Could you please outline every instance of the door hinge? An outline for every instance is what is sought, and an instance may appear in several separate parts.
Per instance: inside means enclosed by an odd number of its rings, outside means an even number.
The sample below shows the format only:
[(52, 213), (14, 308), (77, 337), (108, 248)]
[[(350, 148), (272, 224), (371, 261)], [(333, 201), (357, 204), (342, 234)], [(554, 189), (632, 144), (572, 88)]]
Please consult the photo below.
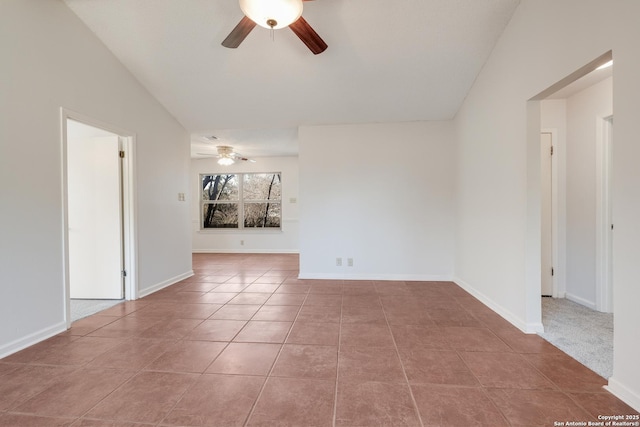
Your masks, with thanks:
[(125, 152), (122, 150), (120, 150), (119, 153), (119, 157), (121, 158), (125, 158)]
[(554, 153), (554, 146), (551, 146), (550, 149), (550, 155), (553, 155)]
[(614, 230), (614, 226), (615, 225), (611, 224), (611, 230)]
[(122, 270), (122, 272), (121, 272), (123, 277), (126, 277), (127, 275), (127, 274), (126, 270)]
[(554, 269), (552, 266), (551, 271), (551, 276), (554, 276)]

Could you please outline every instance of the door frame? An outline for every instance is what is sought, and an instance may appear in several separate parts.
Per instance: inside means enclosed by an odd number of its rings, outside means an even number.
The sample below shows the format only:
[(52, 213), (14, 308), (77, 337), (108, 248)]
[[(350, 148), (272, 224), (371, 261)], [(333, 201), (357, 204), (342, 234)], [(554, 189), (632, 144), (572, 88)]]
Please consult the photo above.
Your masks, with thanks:
[(596, 179), (596, 255), (595, 272), (596, 286), (596, 310), (609, 313), (613, 312), (612, 244), (613, 221), (612, 216), (612, 185), (613, 113), (596, 119), (596, 130), (597, 134), (595, 155)]
[(64, 297), (64, 317), (68, 329), (71, 325), (69, 258), (68, 205), (68, 186), (67, 175), (68, 171), (67, 158), (67, 120), (73, 120), (118, 135), (122, 148), (125, 154), (121, 164), (121, 177), (123, 252), (123, 268), (126, 273), (123, 278), (125, 300), (133, 300), (138, 298), (137, 263), (136, 218), (135, 203), (135, 134), (125, 130), (65, 108), (61, 107), (60, 111), (61, 129), (62, 190), (63, 200), (62, 206), (63, 212), (63, 257)]

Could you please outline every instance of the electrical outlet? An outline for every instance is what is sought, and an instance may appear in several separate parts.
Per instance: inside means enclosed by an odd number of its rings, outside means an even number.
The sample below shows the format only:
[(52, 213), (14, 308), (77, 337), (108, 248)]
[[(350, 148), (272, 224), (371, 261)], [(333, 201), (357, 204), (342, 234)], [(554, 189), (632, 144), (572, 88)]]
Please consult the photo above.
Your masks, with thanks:
[(336, 257), (336, 266), (337, 266), (341, 267), (342, 265), (342, 258), (338, 257), (337, 259)]
[(244, 245), (244, 240), (240, 240), (240, 245)]
[(347, 264), (349, 267), (353, 267), (353, 258), (348, 258), (347, 260)]

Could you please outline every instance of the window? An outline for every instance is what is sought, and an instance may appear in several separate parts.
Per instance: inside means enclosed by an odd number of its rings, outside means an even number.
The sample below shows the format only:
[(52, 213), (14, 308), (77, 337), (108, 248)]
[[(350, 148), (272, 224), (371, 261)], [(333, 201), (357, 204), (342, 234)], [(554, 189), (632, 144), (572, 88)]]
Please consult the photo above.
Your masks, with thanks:
[(201, 229), (234, 229), (281, 228), (281, 173), (245, 173), (238, 174), (201, 175), (202, 203)]

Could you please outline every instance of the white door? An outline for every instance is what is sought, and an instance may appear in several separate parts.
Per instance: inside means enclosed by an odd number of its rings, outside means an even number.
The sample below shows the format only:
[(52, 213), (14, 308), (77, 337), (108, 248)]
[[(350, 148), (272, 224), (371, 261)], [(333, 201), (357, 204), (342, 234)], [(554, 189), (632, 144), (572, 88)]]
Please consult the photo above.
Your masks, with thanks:
[(120, 148), (119, 136), (99, 130), (94, 134), (89, 130), (82, 128), (88, 126), (69, 120), (67, 141), (69, 266), (70, 297), (80, 299), (123, 299), (123, 280), (122, 276), (123, 264), (122, 226)]
[(613, 290), (612, 261), (613, 257), (612, 248), (613, 237), (612, 202), (612, 173), (613, 167), (612, 160), (613, 138), (613, 115), (602, 119), (602, 136), (597, 140), (596, 157), (596, 180), (598, 185), (596, 189), (596, 203), (598, 207), (596, 218), (597, 231), (596, 236), (596, 309), (603, 312), (613, 312)]
[(553, 296), (553, 281), (552, 270), (553, 266), (552, 243), (552, 146), (552, 134), (547, 132), (541, 133), (541, 234), (541, 294), (544, 296)]

